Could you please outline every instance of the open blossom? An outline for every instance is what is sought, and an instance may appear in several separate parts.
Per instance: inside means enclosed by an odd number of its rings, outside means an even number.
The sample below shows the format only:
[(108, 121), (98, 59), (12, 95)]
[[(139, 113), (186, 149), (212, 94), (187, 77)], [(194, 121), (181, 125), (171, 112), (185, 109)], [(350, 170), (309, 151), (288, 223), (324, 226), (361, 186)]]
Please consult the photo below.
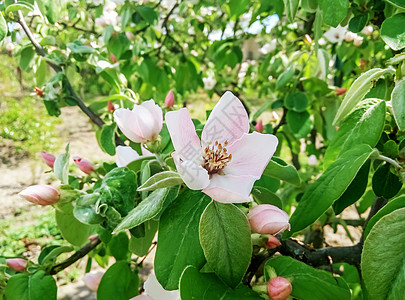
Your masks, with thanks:
[(59, 201), (60, 197), (60, 194), (58, 190), (53, 187), (49, 185), (32, 185), (34, 186), (30, 186), (19, 193), (20, 196), (26, 200), (35, 204), (38, 204), (44, 206), (48, 205), (52, 205)]
[(257, 233), (275, 235), (284, 231), (290, 229), (289, 218), (288, 214), (282, 210), (275, 206), (266, 204), (262, 204), (252, 207), (248, 214), (248, 219), (252, 230)]
[(90, 289), (94, 291), (97, 291), (99, 285), (104, 274), (104, 272), (100, 271), (92, 271), (90, 272), (85, 274), (82, 279), (86, 286)]
[(56, 157), (53, 155), (45, 151), (40, 151), (40, 154), (44, 162), (51, 168), (53, 168)]
[[(116, 163), (118, 167), (124, 167), (126, 166), (133, 161), (140, 158), (140, 155), (133, 149), (129, 146), (117, 146), (116, 149), (117, 158)], [(149, 151), (143, 147), (141, 147), (142, 155), (143, 156), (152, 156), (153, 154)]]
[(27, 266), (27, 262), (25, 259), (19, 258), (13, 258), (9, 259), (6, 259), (6, 263), (8, 267), (16, 271), (21, 272), (25, 271), (25, 270)]
[(347, 29), (347, 25), (346, 27), (342, 27), (339, 25), (335, 28), (330, 28), (326, 33), (325, 31), (324, 37), (332, 43), (338, 43), (344, 40), (346, 35)]
[(94, 166), (90, 161), (80, 157), (76, 156), (72, 158), (74, 159), (73, 160), (80, 170), (85, 173), (89, 175), (90, 174), (94, 171)]
[(136, 143), (144, 143), (154, 141), (158, 137), (163, 125), (163, 115), (162, 110), (159, 106), (155, 104), (154, 100), (148, 100), (139, 105), (135, 104), (132, 110), (124, 108), (117, 109), (114, 113), (114, 119), (120, 129), (125, 136)]
[(275, 300), (283, 300), (287, 299), (290, 295), (292, 291), (292, 286), (290, 282), (290, 281), (283, 277), (276, 277), (269, 280), (267, 287), (270, 299)]
[(277, 138), (273, 135), (254, 132), (249, 134), (249, 121), (247, 113), (239, 99), (230, 92), (226, 92), (221, 98), (212, 111), (203, 129), (200, 141), (187, 109), (183, 108), (166, 114), (166, 122), (175, 150), (172, 155), (178, 171), (186, 185), (192, 190), (200, 190), (218, 202), (229, 203), (250, 202), (249, 195), (255, 181), (260, 178), (264, 170), (275, 151), (278, 143)]

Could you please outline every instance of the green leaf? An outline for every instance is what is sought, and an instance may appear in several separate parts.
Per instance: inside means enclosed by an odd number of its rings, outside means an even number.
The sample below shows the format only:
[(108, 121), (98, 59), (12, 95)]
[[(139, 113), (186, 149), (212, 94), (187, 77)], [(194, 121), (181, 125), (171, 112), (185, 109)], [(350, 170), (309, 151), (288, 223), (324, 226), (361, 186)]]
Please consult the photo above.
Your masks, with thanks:
[(113, 233), (117, 233), (124, 230), (133, 228), (154, 217), (160, 212), (163, 207), (166, 198), (171, 196), (175, 189), (162, 188), (154, 191), (148, 196), (144, 200), (128, 213), (128, 214), (115, 229)]
[(323, 13), (324, 23), (333, 27), (337, 27), (340, 23), (346, 16), (348, 11), (349, 5), (349, 0), (336, 0), (332, 3), (328, 0), (321, 0), (319, 4), (320, 9)]
[(27, 71), (33, 58), (34, 58), (35, 52), (32, 46), (27, 46), (21, 51), (20, 58), (20, 66), (23, 71)]
[(176, 290), (179, 286), (179, 281), (182, 273), (185, 268), (190, 265), (200, 268), (206, 263), (203, 250), (200, 244), (198, 229), (201, 216), (205, 208), (210, 202), (208, 197), (199, 191), (186, 190), (165, 210), (160, 219), (158, 235), (158, 241), (155, 259), (155, 271), (157, 279), (166, 290)]
[(308, 99), (306, 95), (302, 92), (297, 92), (292, 94), (288, 94), (285, 100), (285, 107), (288, 109), (293, 110), (297, 112), (305, 112), (308, 105)]
[(402, 131), (405, 131), (405, 79), (402, 80), (398, 82), (397, 82), (391, 96), (393, 114), (399, 129)]
[(60, 180), (62, 184), (68, 184), (69, 169), (70, 149), (70, 145), (68, 144), (65, 149), (65, 153), (58, 155), (54, 163), (54, 173), (56, 177)]
[(261, 204), (268, 204), (276, 206), (282, 209), (282, 202), (280, 198), (274, 193), (267, 189), (263, 187), (258, 186), (253, 188), (251, 193), (256, 203)]
[(115, 137), (116, 129), (116, 123), (114, 123), (110, 125), (105, 125), (100, 129), (98, 129), (96, 133), (97, 141), (101, 149), (108, 154), (112, 156), (115, 155), (116, 151)]
[(128, 262), (124, 261), (118, 261), (108, 269), (101, 279), (97, 292), (97, 299), (100, 300), (127, 300), (137, 295), (138, 291), (139, 280), (137, 272), (132, 270)]
[(151, 7), (143, 5), (140, 5), (136, 7), (136, 11), (141, 15), (144, 20), (150, 24), (152, 24), (157, 20), (158, 16), (155, 10)]
[(353, 146), (353, 148), (343, 153), (322, 175), (319, 179), (309, 186), (300, 201), (296, 209), (290, 219), (291, 228), (291, 232), (285, 232), (283, 236), (288, 237), (312, 224), (342, 195), (355, 177), (361, 167), (374, 151), (370, 146), (363, 144)]
[(197, 268), (189, 265), (184, 271), (181, 277), (180, 286), (180, 294), (182, 300), (212, 300), (216, 299), (227, 300), (259, 300), (264, 299), (244, 285), (240, 285), (234, 289), (233, 289), (226, 285), (213, 273), (200, 273)]
[(287, 84), (291, 79), (294, 76), (295, 70), (294, 66), (291, 65), (277, 78), (276, 83), (276, 89), (278, 90), (287, 85)]
[(376, 147), (384, 128), (386, 107), (385, 102), (377, 99), (366, 99), (357, 105), (350, 115), (344, 120), (326, 150), (324, 160), (324, 170), (332, 164), (340, 154), (350, 149), (355, 145), (360, 144), (366, 144), (372, 147)]
[(137, 237), (131, 236), (130, 242), (129, 245), (129, 250), (133, 253), (140, 257), (141, 257), (147, 254), (150, 247), (157, 231), (158, 227), (158, 222), (153, 220), (149, 220), (144, 223), (145, 231), (145, 236), (143, 237)]
[(368, 14), (360, 14), (355, 16), (350, 20), (349, 25), (349, 30), (352, 32), (357, 33), (361, 32), (366, 25), (368, 21)]
[(8, 30), (7, 22), (5, 20), (2, 13), (0, 11), (0, 42), (6, 37)]
[(281, 256), (268, 260), (265, 265), (265, 277), (266, 281), (270, 279), (268, 271), (270, 267), (274, 269), (279, 277), (292, 278), (292, 291), (291, 296), (298, 299), (307, 300), (311, 300), (315, 299), (320, 300), (346, 300), (344, 299), (351, 300), (351, 295), (350, 290), (345, 281), (339, 277), (334, 277), (331, 273), (321, 270), (316, 269), (304, 263), (290, 257), (282, 256)]
[(393, 5), (398, 7), (399, 8), (405, 9), (405, 1), (403, 0), (386, 0), (384, 1), (388, 2)]
[[(56, 260), (58, 256), (64, 253), (71, 252), (74, 250), (73, 247), (69, 246), (59, 246), (53, 247), (52, 245), (52, 249), (48, 252), (47, 252), (45, 256), (42, 257), (41, 261), (39, 260), (42, 265), (46, 265), (48, 263), (55, 263)], [(46, 249), (45, 247), (44, 251)]]
[(133, 161), (127, 165), (127, 169), (128, 168), (133, 171), (136, 172), (140, 171), (142, 164), (145, 161), (151, 160), (157, 158), (154, 156), (147, 156), (145, 157), (140, 157), (140, 158)]
[(294, 185), (297, 186), (301, 185), (301, 179), (298, 172), (294, 166), (286, 164), (283, 160), (277, 157), (273, 157), (272, 159), (267, 166), (263, 173), (263, 175), (279, 179)]
[(376, 68), (368, 71), (364, 73), (356, 79), (346, 94), (344, 99), (333, 121), (333, 125), (339, 124), (352, 110), (363, 98), (371, 88), (373, 85), (373, 81), (377, 79), (386, 74), (394, 74), (394, 70), (390, 68), (384, 69)]
[(129, 244), (129, 240), (128, 236), (126, 232), (122, 232), (118, 234), (114, 236), (113, 236), (108, 244), (108, 250), (109, 248), (111, 254), (117, 261), (120, 260), (126, 260), (128, 257)]
[(71, 244), (80, 247), (84, 245), (84, 244), (88, 242), (88, 238), (91, 234), (91, 228), (89, 225), (82, 223), (74, 217), (73, 212), (73, 206), (71, 203), (64, 204), (63, 211), (59, 209), (55, 209), (55, 218), (59, 229), (64, 239), (68, 241)]
[(155, 174), (151, 177), (136, 190), (139, 191), (151, 191), (162, 188), (171, 187), (182, 184), (184, 182), (183, 181), (177, 172), (171, 171), (166, 171)]
[(288, 18), (289, 23), (293, 23), (294, 21), (295, 15), (296, 15), (299, 4), (299, 0), (282, 0), (284, 1), (284, 5), (286, 9), (286, 13)]
[(302, 112), (298, 112), (290, 110), (287, 113), (286, 117), (287, 123), (289, 127), (293, 133), (298, 135), (305, 136), (309, 133), (310, 129), (309, 127), (310, 125), (310, 114), (306, 111)]
[(405, 28), (405, 13), (401, 13), (392, 16), (384, 20), (381, 26), (381, 37), (387, 45), (395, 51), (399, 51), (405, 47), (405, 31), (402, 29)]
[(389, 163), (385, 163), (382, 165), (380, 165), (374, 174), (372, 180), (372, 184), (373, 190), (376, 195), (380, 197), (384, 197), (385, 199), (389, 199), (395, 196), (400, 190), (402, 186), (402, 182), (399, 177), (392, 173), (390, 169), (391, 169), (391, 165)]
[(95, 49), (89, 46), (84, 45), (79, 41), (75, 41), (75, 42), (67, 44), (67, 48), (71, 50), (73, 52), (71, 53), (76, 53), (83, 54), (97, 52)]
[(8, 281), (5, 291), (5, 295), (8, 300), (57, 300), (57, 288), (55, 279), (51, 275), (47, 276), (43, 270), (40, 270), (32, 274), (26, 273), (20, 273), (12, 276)]
[(379, 220), (370, 231), (364, 244), (361, 260), (361, 267), (363, 278), (371, 299), (376, 300), (383, 300), (388, 299), (390, 300), (403, 299), (403, 293), (405, 289), (405, 252), (403, 251), (405, 247), (405, 208), (400, 208), (386, 215)]
[(398, 209), (405, 207), (405, 196), (400, 196), (396, 198), (391, 200), (380, 210), (368, 221), (366, 229), (365, 229), (363, 234), (364, 238), (366, 238), (374, 226), (381, 218), (390, 213)]
[(31, 4), (27, 2), (23, 1), (18, 1), (18, 2), (14, 4), (8, 5), (5, 11), (6, 15), (7, 14), (13, 11), (17, 11), (20, 10), (26, 12), (32, 11), (34, 10), (34, 6)]
[(208, 264), (223, 281), (234, 289), (241, 281), (250, 263), (252, 252), (252, 247), (250, 235), (250, 227), (245, 214), (233, 204), (226, 204), (212, 201), (206, 208), (201, 218), (199, 229), (200, 241), (202, 247)]

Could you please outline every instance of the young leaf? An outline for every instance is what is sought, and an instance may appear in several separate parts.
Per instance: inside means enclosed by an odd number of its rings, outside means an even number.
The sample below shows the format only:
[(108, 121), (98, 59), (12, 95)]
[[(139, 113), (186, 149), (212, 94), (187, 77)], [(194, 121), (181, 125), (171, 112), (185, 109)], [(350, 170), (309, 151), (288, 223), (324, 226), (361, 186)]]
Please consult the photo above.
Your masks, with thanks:
[(346, 94), (344, 99), (333, 121), (333, 125), (338, 125), (352, 110), (363, 98), (371, 88), (373, 84), (373, 81), (377, 79), (386, 74), (394, 74), (394, 70), (390, 68), (384, 69), (376, 68), (368, 71), (364, 73), (356, 79)]
[(396, 51), (399, 51), (405, 47), (405, 34), (403, 28), (405, 28), (405, 13), (400, 13), (392, 16), (384, 20), (381, 26), (381, 37), (390, 48)]
[(263, 173), (263, 175), (279, 179), (292, 184), (298, 187), (301, 183), (301, 179), (295, 167), (286, 163), (281, 159), (277, 157), (273, 157), (272, 159), (267, 166)]
[(342, 195), (355, 177), (361, 167), (374, 151), (370, 146), (364, 144), (360, 144), (345, 152), (324, 172), (320, 178), (316, 181), (306, 190), (290, 220), (291, 228), (291, 232), (285, 232), (283, 236), (288, 237), (312, 224)]
[(114, 123), (110, 125), (105, 125), (100, 129), (98, 129), (96, 133), (97, 141), (101, 149), (108, 154), (112, 156), (115, 155), (116, 151), (115, 138), (116, 128), (116, 124)]
[(349, 0), (336, 0), (331, 3), (330, 1), (326, 0), (321, 0), (319, 4), (320, 10), (322, 11), (324, 20), (325, 23), (333, 27), (337, 27), (340, 23), (346, 16), (348, 11), (349, 5)]
[(304, 263), (289, 257), (284, 256), (280, 256), (269, 260), (265, 263), (265, 281), (269, 280), (268, 268), (271, 267), (276, 271), (277, 275), (288, 278), (292, 278), (292, 286), (293, 288), (291, 296), (298, 299), (307, 300), (317, 299), (318, 300), (333, 300), (337, 299), (342, 300), (351, 300), (351, 295), (350, 290), (345, 281), (340, 277), (334, 277), (331, 273), (316, 269)]
[(229, 287), (235, 288), (241, 281), (250, 263), (252, 248), (250, 234), (250, 227), (247, 219), (240, 209), (232, 204), (225, 204), (212, 201), (205, 210), (201, 218), (199, 229), (200, 241), (209, 266), (214, 270), (218, 277), (222, 279)]
[(274, 193), (267, 189), (263, 187), (258, 186), (253, 188), (251, 193), (256, 203), (261, 204), (268, 204), (276, 206), (282, 209), (282, 202), (280, 198)]
[(150, 247), (157, 231), (158, 227), (158, 222), (153, 220), (149, 220), (144, 223), (145, 231), (145, 236), (143, 237), (137, 237), (131, 236), (131, 237), (129, 245), (129, 250), (133, 253), (140, 257), (141, 257), (147, 254)]
[(47, 276), (43, 270), (40, 270), (32, 274), (26, 273), (19, 273), (12, 276), (8, 281), (5, 291), (5, 295), (8, 300), (34, 300), (53, 299), (57, 299), (57, 288), (55, 279), (49, 275)]
[(286, 69), (277, 79), (276, 84), (276, 89), (278, 90), (285, 86), (291, 79), (293, 76), (295, 72), (295, 69), (292, 65)]
[(385, 163), (382, 165), (380, 165), (374, 174), (372, 180), (372, 184), (373, 190), (376, 195), (380, 197), (384, 197), (385, 199), (389, 199), (395, 196), (400, 190), (402, 186), (402, 182), (400, 178), (396, 175), (391, 172), (391, 166), (389, 163)]
[(405, 253), (403, 250), (405, 247), (405, 231), (403, 230), (405, 226), (405, 208), (400, 208), (386, 215), (379, 220), (370, 231), (364, 244), (361, 260), (361, 269), (365, 284), (370, 295), (370, 299), (403, 299), (403, 294), (405, 287)]
[(233, 289), (226, 285), (213, 273), (200, 273), (197, 268), (189, 265), (184, 271), (181, 277), (180, 286), (180, 291), (181, 299), (186, 300), (192, 300), (196, 299), (203, 300), (211, 300), (215, 299), (228, 300), (257, 300), (264, 299), (244, 285), (240, 285), (234, 289)]
[(391, 96), (393, 114), (399, 129), (402, 131), (405, 131), (405, 79), (401, 80), (402, 81), (397, 82)]
[(7, 24), (7, 23), (4, 18), (2, 13), (0, 11), (0, 42), (6, 37), (8, 29)]
[(199, 191), (185, 190), (165, 211), (160, 218), (158, 238), (155, 260), (155, 271), (157, 279), (166, 290), (176, 290), (179, 286), (179, 281), (182, 273), (185, 268), (190, 265), (200, 268), (206, 263), (203, 250), (200, 244), (198, 229), (201, 216), (204, 210), (209, 203), (209, 198), (204, 194)]
[(161, 188), (163, 188), (175, 186), (183, 183), (183, 181), (177, 172), (171, 171), (166, 171), (155, 174), (151, 177), (136, 190), (139, 191), (152, 191)]
[(59, 154), (54, 163), (54, 173), (56, 177), (60, 180), (62, 184), (68, 184), (69, 168), (70, 151), (70, 147), (69, 143), (66, 147), (65, 153), (63, 154)]

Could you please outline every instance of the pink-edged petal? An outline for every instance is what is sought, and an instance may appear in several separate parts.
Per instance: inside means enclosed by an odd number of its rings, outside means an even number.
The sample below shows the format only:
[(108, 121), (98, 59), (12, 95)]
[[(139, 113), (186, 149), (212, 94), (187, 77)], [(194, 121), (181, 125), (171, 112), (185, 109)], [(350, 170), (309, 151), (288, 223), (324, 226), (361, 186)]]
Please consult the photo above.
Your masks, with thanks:
[(207, 170), (192, 161), (181, 161), (177, 151), (172, 153), (172, 156), (179, 174), (187, 186), (188, 187), (193, 190), (201, 190), (208, 186), (210, 182), (209, 176)]
[(133, 149), (129, 146), (117, 146), (116, 148), (116, 152), (117, 158), (116, 163), (118, 167), (124, 167), (126, 166), (133, 161), (139, 158), (140, 157), (138, 153)]
[(133, 118), (131, 110), (125, 108), (121, 108), (116, 110), (115, 110), (113, 115), (115, 121), (122, 132), (127, 138), (136, 143), (139, 143), (147, 141), (142, 137), (138, 135), (132, 130), (131, 129), (130, 122), (131, 124)]
[[(145, 103), (145, 102), (139, 105), (135, 105), (132, 111), (132, 121), (130, 124), (130, 129), (134, 132), (139, 136), (143, 138), (147, 141), (151, 141), (155, 139), (160, 132), (162, 127), (161, 125), (162, 123), (157, 120), (159, 114), (156, 110), (152, 108), (153, 103), (148, 102), (146, 105), (141, 105)], [(148, 101), (153, 101), (152, 99)], [(162, 118), (162, 114), (160, 117)]]
[(224, 169), (225, 174), (230, 174), (237, 175), (242, 174), (255, 176), (260, 178), (263, 172), (277, 148), (278, 140), (276, 136), (269, 134), (263, 134), (256, 132), (249, 134), (244, 134), (242, 138), (227, 147), (228, 153), (232, 155), (232, 159)]
[(140, 105), (142, 106), (148, 109), (148, 110), (152, 115), (155, 121), (156, 125), (156, 129), (158, 129), (160, 133), (163, 125), (163, 113), (161, 108), (156, 104), (155, 103), (153, 99), (150, 100), (146, 101), (145, 101)]
[(167, 127), (170, 134), (173, 145), (177, 153), (182, 160), (187, 161), (195, 161), (200, 165), (202, 157), (202, 152), (201, 148), (200, 141), (196, 133), (195, 127), (186, 108), (181, 108), (183, 109), (166, 113), (165, 118)]
[(246, 110), (240, 100), (235, 95), (228, 91), (220, 98), (220, 99), (212, 111), (204, 127), (201, 138), (204, 148), (208, 142), (213, 142), (217, 141), (222, 144), (226, 139), (230, 144), (238, 139), (245, 133), (249, 132), (249, 122)]
[(210, 180), (209, 186), (202, 190), (206, 194), (216, 201), (224, 203), (238, 203), (249, 202), (251, 201), (249, 197), (251, 191), (254, 183), (258, 179), (252, 176), (244, 176), (224, 175), (214, 174)]

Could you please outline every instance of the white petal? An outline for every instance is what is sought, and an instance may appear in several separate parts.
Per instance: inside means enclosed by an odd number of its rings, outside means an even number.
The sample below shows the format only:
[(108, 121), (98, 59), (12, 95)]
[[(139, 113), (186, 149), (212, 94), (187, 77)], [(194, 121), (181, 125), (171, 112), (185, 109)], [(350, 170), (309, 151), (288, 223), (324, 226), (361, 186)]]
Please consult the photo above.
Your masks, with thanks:
[(168, 291), (164, 289), (158, 281), (155, 274), (152, 272), (147, 279), (144, 284), (144, 288), (147, 295), (151, 297), (155, 300), (180, 300), (180, 293), (178, 290), (172, 291)]
[(165, 118), (167, 127), (171, 137), (172, 142), (177, 154), (182, 160), (187, 161), (194, 161), (201, 164), (202, 152), (201, 148), (200, 141), (196, 133), (195, 127), (186, 108), (183, 108), (179, 110), (166, 113)]
[(172, 155), (174, 161), (178, 172), (184, 182), (190, 189), (195, 190), (201, 190), (208, 186), (210, 182), (209, 176), (207, 170), (202, 167), (202, 166), (197, 164), (192, 161), (181, 161), (179, 156), (177, 152), (173, 152)]
[(131, 125), (133, 117), (132, 115), (132, 111), (128, 110), (130, 109), (121, 108), (116, 110), (115, 110), (113, 115), (115, 121), (122, 132), (126, 137), (136, 143), (146, 142), (146, 140), (133, 131)]
[(129, 146), (117, 146), (116, 149), (117, 159), (116, 163), (118, 167), (124, 167), (128, 165), (131, 162), (139, 158), (139, 154)]
[(228, 90), (220, 99), (212, 111), (204, 127), (201, 140), (204, 147), (206, 146), (206, 142), (217, 142), (222, 143), (226, 140), (231, 143), (240, 138), (245, 133), (249, 132), (249, 122), (247, 113), (243, 105), (239, 99)]
[[(151, 141), (155, 139), (161, 130), (161, 126), (157, 120), (157, 111), (153, 110), (148, 110), (151, 108), (150, 105), (135, 105), (132, 111), (132, 113), (130, 125), (130, 129), (138, 135), (148, 141)], [(152, 101), (154, 100), (149, 100)]]
[(224, 203), (238, 203), (249, 202), (251, 201), (249, 197), (251, 191), (254, 183), (258, 178), (251, 176), (244, 176), (224, 175), (214, 174), (210, 180), (210, 185), (201, 191), (206, 194), (216, 201)]
[(147, 101), (145, 101), (140, 105), (142, 106), (148, 109), (148, 110), (152, 115), (155, 121), (156, 125), (156, 130), (161, 131), (163, 124), (163, 113), (161, 108), (156, 104), (155, 103), (153, 99)]
[(225, 174), (242, 175), (251, 175), (260, 178), (263, 172), (277, 148), (278, 140), (276, 136), (269, 134), (263, 134), (256, 132), (249, 134), (244, 134), (242, 138), (227, 147), (228, 153), (232, 155), (232, 159), (224, 169)]

